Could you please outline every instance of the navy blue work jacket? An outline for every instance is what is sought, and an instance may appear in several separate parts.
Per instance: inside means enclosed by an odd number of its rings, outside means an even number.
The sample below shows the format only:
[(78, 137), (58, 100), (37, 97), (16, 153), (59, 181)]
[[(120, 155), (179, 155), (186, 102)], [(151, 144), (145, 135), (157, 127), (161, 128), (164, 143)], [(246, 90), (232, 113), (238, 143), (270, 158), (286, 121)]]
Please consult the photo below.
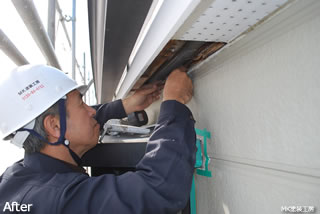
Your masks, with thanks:
[[(148, 142), (145, 155), (137, 165), (135, 172), (128, 172), (118, 176), (107, 174), (95, 177), (90, 177), (80, 168), (40, 153), (26, 154), (24, 159), (9, 167), (0, 178), (0, 209), (6, 213), (11, 213), (8, 206), (18, 213), (29, 205), (29, 213), (48, 214), (58, 214), (62, 213), (79, 214), (84, 213), (97, 214), (101, 213), (120, 214), (152, 214), (175, 213), (184, 208), (188, 200), (191, 186), (195, 160), (195, 153), (196, 149), (195, 142), (194, 120), (190, 111), (185, 105), (175, 101), (164, 101), (161, 106), (158, 126)], [(121, 100), (100, 106), (97, 117), (100, 123), (106, 122), (104, 118), (115, 118), (125, 116)]]

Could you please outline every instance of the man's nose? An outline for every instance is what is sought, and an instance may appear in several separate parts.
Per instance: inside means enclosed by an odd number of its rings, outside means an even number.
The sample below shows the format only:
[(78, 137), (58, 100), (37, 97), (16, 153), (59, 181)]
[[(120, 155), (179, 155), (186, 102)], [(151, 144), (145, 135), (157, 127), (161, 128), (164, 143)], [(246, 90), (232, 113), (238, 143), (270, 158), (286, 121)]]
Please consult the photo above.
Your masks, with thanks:
[(87, 108), (87, 109), (89, 113), (89, 114), (91, 117), (95, 117), (96, 113), (96, 110), (93, 108), (87, 105), (86, 104)]

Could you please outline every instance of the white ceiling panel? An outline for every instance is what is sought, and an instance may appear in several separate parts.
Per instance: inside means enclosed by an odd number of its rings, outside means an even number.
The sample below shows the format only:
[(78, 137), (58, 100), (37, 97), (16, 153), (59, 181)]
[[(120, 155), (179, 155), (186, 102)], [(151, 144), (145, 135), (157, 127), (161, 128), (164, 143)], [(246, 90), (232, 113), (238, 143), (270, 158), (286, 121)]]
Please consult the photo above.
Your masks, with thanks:
[(228, 42), (235, 38), (252, 26), (254, 25), (287, 2), (289, 0), (216, 0), (208, 7), (192, 25), (192, 26), (183, 33), (180, 37), (175, 39), (184, 40), (201, 41)]

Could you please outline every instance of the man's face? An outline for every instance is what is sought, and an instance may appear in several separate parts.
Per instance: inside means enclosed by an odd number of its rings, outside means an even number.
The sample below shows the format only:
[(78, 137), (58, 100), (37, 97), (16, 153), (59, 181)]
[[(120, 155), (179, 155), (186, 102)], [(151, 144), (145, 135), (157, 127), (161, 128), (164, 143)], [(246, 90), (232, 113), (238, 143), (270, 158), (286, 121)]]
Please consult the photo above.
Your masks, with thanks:
[(81, 94), (76, 90), (74, 90), (67, 94), (66, 109), (67, 107), (67, 128), (65, 137), (70, 141), (70, 146), (77, 154), (81, 156), (87, 151), (96, 145), (98, 141), (99, 135), (100, 126), (94, 118), (96, 111), (92, 108), (87, 105), (83, 102)]

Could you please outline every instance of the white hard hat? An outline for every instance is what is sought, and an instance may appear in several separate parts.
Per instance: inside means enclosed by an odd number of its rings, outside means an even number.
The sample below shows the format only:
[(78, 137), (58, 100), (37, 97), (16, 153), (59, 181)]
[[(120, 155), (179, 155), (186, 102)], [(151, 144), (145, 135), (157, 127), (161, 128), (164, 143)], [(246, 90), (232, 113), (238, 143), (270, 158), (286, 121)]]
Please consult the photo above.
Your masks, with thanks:
[(80, 93), (86, 90), (86, 86), (84, 85), (80, 86), (73, 80), (61, 71), (53, 67), (42, 65), (25, 65), (15, 69), (5, 78), (1, 80), (0, 87), (0, 98), (3, 102), (0, 106), (0, 135), (1, 139), (4, 139), (22, 127), (30, 125), (34, 119), (44, 112), (61, 98), (74, 89), (78, 89)]

